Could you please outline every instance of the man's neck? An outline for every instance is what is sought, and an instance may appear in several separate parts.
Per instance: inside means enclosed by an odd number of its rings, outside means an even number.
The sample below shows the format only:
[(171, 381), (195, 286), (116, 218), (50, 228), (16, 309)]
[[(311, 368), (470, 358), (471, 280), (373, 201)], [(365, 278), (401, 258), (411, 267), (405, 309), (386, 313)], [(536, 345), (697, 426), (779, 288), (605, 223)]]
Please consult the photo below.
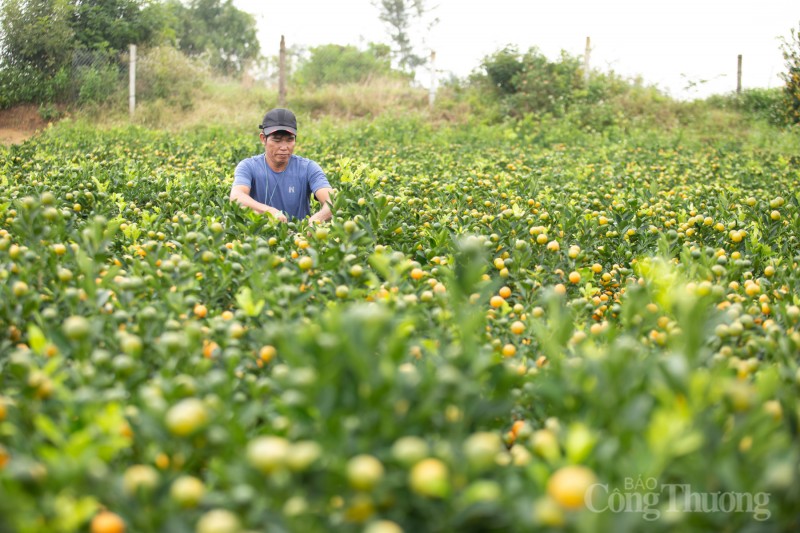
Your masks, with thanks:
[(286, 163), (283, 164), (273, 161), (265, 154), (265, 160), (270, 168), (275, 172), (283, 172), (287, 168), (290, 161), (291, 157), (286, 160)]

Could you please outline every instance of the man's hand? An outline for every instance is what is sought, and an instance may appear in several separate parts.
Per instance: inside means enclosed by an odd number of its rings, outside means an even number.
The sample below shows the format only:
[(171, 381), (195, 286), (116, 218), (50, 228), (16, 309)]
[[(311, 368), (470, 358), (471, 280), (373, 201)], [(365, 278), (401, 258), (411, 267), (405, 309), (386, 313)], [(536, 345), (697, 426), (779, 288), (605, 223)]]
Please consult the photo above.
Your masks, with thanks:
[(336, 191), (331, 188), (321, 188), (315, 192), (315, 197), (322, 206), (320, 210), (312, 215), (308, 220), (310, 224), (315, 224), (328, 221), (332, 218), (331, 206), (332, 202), (332, 194)]
[(275, 218), (280, 222), (286, 223), (288, 220), (285, 214), (277, 209), (272, 207), (267, 206), (265, 213)]

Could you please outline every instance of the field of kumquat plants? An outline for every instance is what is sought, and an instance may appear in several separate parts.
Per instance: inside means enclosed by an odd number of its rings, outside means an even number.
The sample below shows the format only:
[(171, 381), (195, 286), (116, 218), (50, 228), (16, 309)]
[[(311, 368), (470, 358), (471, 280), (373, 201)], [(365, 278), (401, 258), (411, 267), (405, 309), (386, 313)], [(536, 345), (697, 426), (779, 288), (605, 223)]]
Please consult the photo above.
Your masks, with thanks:
[(65, 121), (21, 145), (0, 148), (0, 532), (286, 532), (687, 531), (796, 531), (800, 526), (800, 268), (800, 159), (796, 152), (651, 140), (638, 143), (583, 137), (573, 142), (549, 143), (520, 127), (433, 128), (411, 120), (387, 119), (351, 126), (315, 125), (300, 139), (295, 153), (318, 161), (337, 190), (331, 223), (277, 222), (228, 202), (235, 163), (262, 150), (255, 135), (212, 129), (176, 134), (133, 128), (97, 131)]

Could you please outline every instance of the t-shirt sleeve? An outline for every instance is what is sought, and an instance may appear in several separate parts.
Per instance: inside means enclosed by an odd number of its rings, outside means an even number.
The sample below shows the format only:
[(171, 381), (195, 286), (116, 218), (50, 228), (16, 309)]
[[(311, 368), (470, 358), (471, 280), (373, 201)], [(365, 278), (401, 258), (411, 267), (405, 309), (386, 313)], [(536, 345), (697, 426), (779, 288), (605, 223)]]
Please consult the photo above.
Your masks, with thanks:
[(253, 177), (252, 167), (248, 158), (240, 162), (235, 169), (233, 186), (242, 185), (252, 188)]
[(309, 161), (308, 172), (309, 178), (308, 183), (312, 194), (322, 188), (330, 188), (330, 185), (324, 173), (319, 165), (313, 161)]

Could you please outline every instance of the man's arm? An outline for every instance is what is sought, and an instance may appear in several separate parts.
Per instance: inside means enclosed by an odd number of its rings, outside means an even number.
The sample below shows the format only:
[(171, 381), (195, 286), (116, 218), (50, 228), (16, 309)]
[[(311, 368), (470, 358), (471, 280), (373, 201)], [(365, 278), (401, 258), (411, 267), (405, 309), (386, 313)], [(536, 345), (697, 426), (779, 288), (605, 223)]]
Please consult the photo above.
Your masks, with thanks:
[(332, 213), (330, 207), (332, 202), (331, 195), (335, 189), (328, 187), (319, 188), (315, 193), (315, 198), (322, 204), (322, 208), (309, 218), (310, 223), (324, 222), (330, 220), (332, 217)]
[(254, 199), (249, 195), (250, 187), (243, 185), (234, 185), (232, 187), (229, 199), (251, 209), (260, 214), (268, 213), (282, 222), (286, 222), (287, 218), (284, 213), (275, 208), (259, 202)]

